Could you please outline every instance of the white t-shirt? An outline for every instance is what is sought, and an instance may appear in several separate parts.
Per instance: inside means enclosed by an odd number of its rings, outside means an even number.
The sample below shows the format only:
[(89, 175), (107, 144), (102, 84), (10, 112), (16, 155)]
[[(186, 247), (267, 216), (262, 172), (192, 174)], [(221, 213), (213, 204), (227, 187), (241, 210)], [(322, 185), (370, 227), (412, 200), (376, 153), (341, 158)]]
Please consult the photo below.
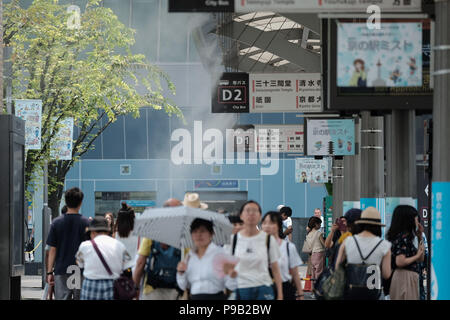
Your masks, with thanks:
[(119, 241), (107, 235), (98, 235), (94, 240), (108, 266), (113, 274), (109, 275), (106, 269), (102, 263), (90, 240), (82, 242), (76, 255), (76, 260), (79, 267), (84, 269), (83, 276), (88, 279), (93, 280), (97, 280), (116, 279), (120, 277), (122, 271), (132, 267), (133, 260), (127, 251), (124, 245)]
[[(300, 257), (294, 243), (284, 240), (282, 240), (279, 246), (281, 255), (278, 261), (280, 268), (282, 280), (284, 282), (292, 280), (292, 276), (289, 272), (289, 269), (297, 267), (303, 264), (303, 262)], [(289, 258), (288, 256), (287, 245), (289, 245)]]
[[(237, 279), (237, 288), (246, 288), (262, 286), (270, 286), (273, 282), (270, 276), (268, 261), (270, 259), (270, 263), (277, 262), (280, 257), (280, 250), (275, 238), (271, 235), (269, 253), (269, 259), (267, 253), (268, 253), (266, 241), (267, 235), (265, 232), (261, 231), (256, 235), (251, 237), (246, 237), (242, 236), (240, 231), (237, 235), (237, 241), (234, 255), (240, 259), (235, 268), (238, 274)], [(231, 242), (230, 253), (232, 253), (232, 247), (233, 237), (231, 237)]]
[[(348, 263), (354, 264), (358, 264), (362, 263), (362, 260), (353, 237), (347, 237), (344, 242), (345, 247), (345, 251)], [(388, 240), (383, 240), (382, 242), (364, 263), (369, 264), (373, 264), (380, 265), (384, 256), (386, 255), (391, 248), (391, 244)], [(358, 235), (355, 235), (357, 241), (361, 250), (362, 257), (367, 257), (372, 250), (378, 243), (382, 239), (379, 237), (362, 237)]]
[(283, 232), (288, 228), (292, 226), (292, 220), (289, 216), (287, 219), (282, 221)]
[(133, 265), (135, 264), (136, 260), (137, 253), (139, 248), (138, 249), (139, 241), (139, 237), (130, 234), (127, 238), (123, 238), (119, 236), (118, 232), (116, 232), (115, 235), (115, 239), (116, 239), (122, 243), (125, 247), (130, 256), (132, 257), (133, 261)]

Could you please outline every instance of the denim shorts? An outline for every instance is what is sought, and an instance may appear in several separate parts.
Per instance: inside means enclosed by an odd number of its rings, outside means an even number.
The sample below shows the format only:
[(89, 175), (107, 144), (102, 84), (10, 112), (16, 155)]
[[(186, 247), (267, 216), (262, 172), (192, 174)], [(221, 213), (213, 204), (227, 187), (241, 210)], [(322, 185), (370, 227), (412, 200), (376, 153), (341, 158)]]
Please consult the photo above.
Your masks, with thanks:
[(274, 292), (272, 287), (270, 286), (257, 286), (259, 287), (241, 288), (236, 289), (236, 300), (274, 300)]

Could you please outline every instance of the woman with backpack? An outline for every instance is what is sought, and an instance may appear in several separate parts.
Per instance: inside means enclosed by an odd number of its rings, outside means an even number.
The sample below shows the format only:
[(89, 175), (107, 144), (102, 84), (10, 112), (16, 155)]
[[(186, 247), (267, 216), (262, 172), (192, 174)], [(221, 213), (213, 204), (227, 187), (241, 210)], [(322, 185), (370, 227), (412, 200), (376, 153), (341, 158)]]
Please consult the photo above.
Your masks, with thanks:
[(306, 240), (309, 244), (312, 251), (311, 252), (310, 265), (311, 263), (311, 277), (317, 280), (322, 272), (324, 268), (325, 248), (325, 242), (323, 234), (320, 230), (322, 222), (320, 218), (314, 216), (309, 219), (308, 227), (311, 231), (307, 234)]
[(420, 264), (424, 259), (424, 253), (425, 251), (422, 239), (419, 240), (418, 248), (413, 244), (416, 236), (416, 219), (417, 211), (414, 207), (406, 205), (401, 205), (396, 207), (394, 211), (390, 228), (387, 235), (388, 240), (392, 242), (392, 265), (394, 269), (391, 281), (389, 294), (391, 300), (419, 300), (419, 280)]
[[(262, 215), (261, 208), (257, 202), (251, 200), (244, 203), (240, 210), (240, 216), (243, 222), (243, 229), (232, 237), (231, 246), (231, 253), (240, 260), (234, 268), (227, 268), (225, 274), (237, 273), (237, 279), (236, 300), (274, 300), (274, 291), (272, 285), (275, 280), (277, 291), (277, 300), (283, 300), (282, 281), (278, 261), (280, 257), (280, 249), (274, 237), (267, 234), (263, 231), (258, 230), (257, 225), (259, 224)], [(273, 281), (270, 274), (269, 267), (272, 269)]]
[[(379, 300), (381, 292), (381, 277), (388, 279), (391, 274), (391, 243), (381, 238), (382, 233), (380, 228), (386, 226), (381, 223), (381, 216), (377, 209), (373, 207), (367, 207), (361, 214), (361, 218), (355, 222), (359, 227), (359, 233), (353, 236), (347, 237), (340, 247), (336, 263), (336, 271), (340, 265), (346, 261), (346, 267), (347, 284), (352, 285), (345, 288), (344, 299), (353, 300)], [(375, 279), (374, 288), (369, 288), (368, 283), (372, 283)], [(359, 272), (362, 268), (366, 268), (363, 272)], [(375, 278), (369, 278), (375, 274)]]
[[(283, 295), (284, 300), (304, 300), (304, 295), (299, 275), (298, 266), (302, 265), (303, 263), (297, 251), (295, 244), (284, 239), (286, 236), (283, 231), (281, 214), (279, 212), (271, 211), (266, 213), (262, 220), (262, 230), (274, 237), (279, 246), (281, 255), (278, 261), (282, 279)], [(274, 290), (276, 293), (276, 288), (274, 285)]]
[(225, 255), (225, 249), (216, 245), (212, 240), (214, 235), (213, 222), (206, 220), (197, 218), (191, 223), (190, 230), (195, 249), (189, 252), (185, 260), (179, 262), (177, 269), (177, 281), (179, 288), (183, 291), (190, 287), (190, 300), (226, 300), (226, 296), (224, 292), (227, 289), (233, 291), (236, 286), (236, 280), (229, 276), (219, 277), (215, 271), (214, 265), (215, 259), (220, 258), (220, 255)]

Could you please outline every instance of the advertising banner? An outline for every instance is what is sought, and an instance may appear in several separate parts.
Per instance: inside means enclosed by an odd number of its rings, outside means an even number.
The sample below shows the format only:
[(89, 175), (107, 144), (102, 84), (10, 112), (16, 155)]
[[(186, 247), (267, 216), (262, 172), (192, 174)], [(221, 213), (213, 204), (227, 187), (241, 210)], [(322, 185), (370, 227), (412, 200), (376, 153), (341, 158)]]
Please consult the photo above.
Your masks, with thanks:
[(450, 213), (450, 182), (432, 182), (432, 237), (431, 246), (432, 244), (431, 258), (432, 269), (431, 280), (431, 300), (450, 300), (450, 273), (448, 272), (448, 268), (450, 260), (448, 253), (448, 245), (450, 242)]
[(17, 99), (19, 100), (14, 100), (15, 106), (15, 115), (21, 119), (25, 120), (25, 148), (28, 150), (39, 150), (41, 147), (41, 133), (42, 111), (42, 100), (21, 100)]
[(249, 74), (250, 88), (250, 113), (277, 112), (322, 112), (321, 77), (320, 73), (297, 73), (289, 74), (282, 73), (278, 74)]
[(281, 12), (338, 12), (357, 12), (366, 13), (367, 8), (371, 5), (377, 5), (384, 12), (421, 12), (421, 0), (292, 0), (288, 1), (272, 0), (235, 0), (235, 12), (242, 12), (266, 11)]
[(355, 155), (355, 119), (307, 119), (306, 124), (306, 154), (310, 156), (320, 156), (333, 155), (337, 156), (350, 155)]
[(300, 158), (295, 158), (295, 183), (327, 183), (329, 180), (329, 163), (328, 159)]
[[(50, 154), (53, 159), (58, 160), (71, 160), (72, 158), (73, 131), (74, 119), (72, 118), (67, 118), (60, 121), (60, 125), (52, 143), (51, 153)], [(53, 120), (56, 121), (56, 118)]]
[(338, 23), (337, 86), (342, 87), (422, 87), (422, 22), (403, 23), (381, 23), (381, 29), (369, 29), (366, 23)]
[(248, 87), (249, 75), (246, 73), (223, 73), (218, 83), (217, 84), (212, 96), (212, 113), (249, 113)]

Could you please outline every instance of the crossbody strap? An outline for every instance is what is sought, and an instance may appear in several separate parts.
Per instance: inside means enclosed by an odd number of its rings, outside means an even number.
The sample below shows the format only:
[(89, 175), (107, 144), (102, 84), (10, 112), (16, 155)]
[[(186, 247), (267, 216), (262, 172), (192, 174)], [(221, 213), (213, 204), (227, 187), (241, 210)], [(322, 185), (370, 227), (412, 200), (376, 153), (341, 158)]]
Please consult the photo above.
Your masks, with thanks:
[(355, 236), (353, 236), (354, 240), (356, 245), (361, 258), (362, 259), (364, 264), (365, 264), (365, 262), (372, 254), (376, 249), (383, 241), (382, 238), (377, 244), (371, 251), (367, 256), (365, 259), (363, 256), (361, 250)]
[(107, 271), (109, 275), (111, 275), (113, 274), (110, 268), (106, 262), (97, 245), (94, 240), (90, 240), (95, 250), (103, 265)]
[(238, 233), (234, 234), (233, 238), (232, 249), (232, 254), (234, 257), (237, 241), (237, 234)]

